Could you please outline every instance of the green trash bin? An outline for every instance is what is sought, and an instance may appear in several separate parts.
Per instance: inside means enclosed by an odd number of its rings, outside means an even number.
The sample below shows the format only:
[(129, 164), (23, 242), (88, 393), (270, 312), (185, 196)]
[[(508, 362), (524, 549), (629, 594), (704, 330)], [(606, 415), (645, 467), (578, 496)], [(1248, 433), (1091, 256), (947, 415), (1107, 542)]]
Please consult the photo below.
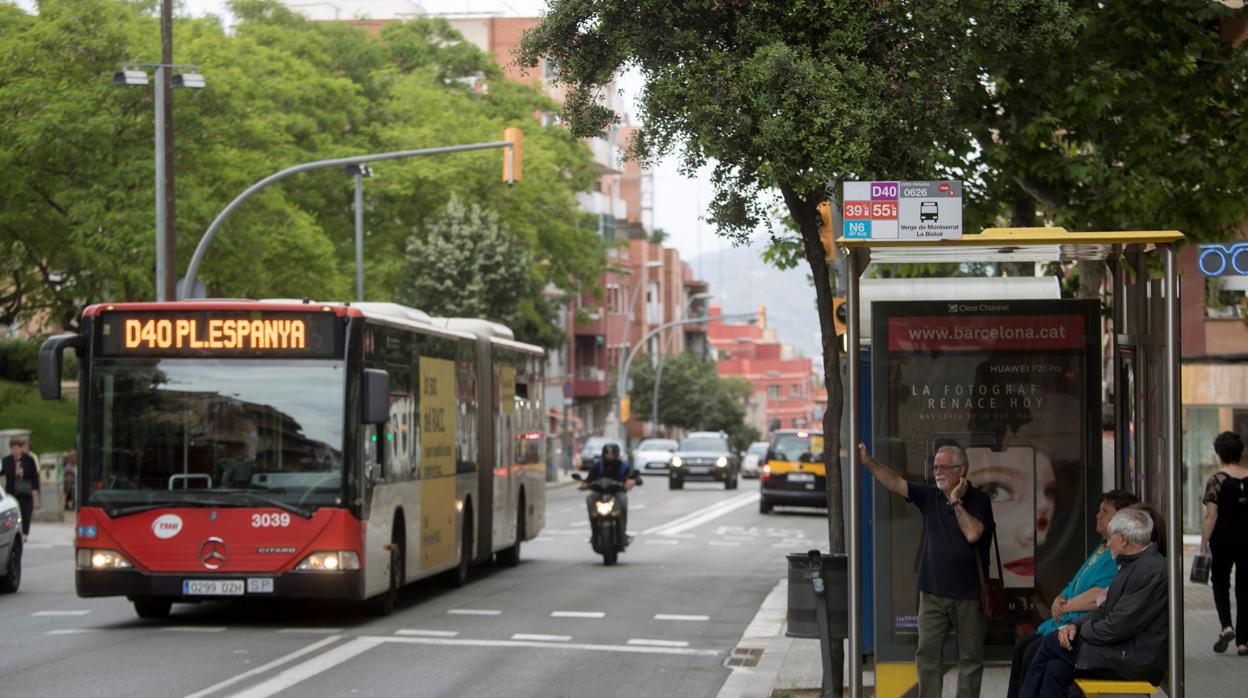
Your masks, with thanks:
[[(792, 553), (787, 555), (788, 567), (788, 603), (786, 637), (820, 639), (816, 617), (817, 611), (815, 594), (810, 576), (812, 561), (809, 553)], [(848, 591), (847, 580), (848, 558), (846, 554), (825, 554), (820, 556), (821, 574), (825, 585), (830, 638), (835, 640), (848, 638)]]

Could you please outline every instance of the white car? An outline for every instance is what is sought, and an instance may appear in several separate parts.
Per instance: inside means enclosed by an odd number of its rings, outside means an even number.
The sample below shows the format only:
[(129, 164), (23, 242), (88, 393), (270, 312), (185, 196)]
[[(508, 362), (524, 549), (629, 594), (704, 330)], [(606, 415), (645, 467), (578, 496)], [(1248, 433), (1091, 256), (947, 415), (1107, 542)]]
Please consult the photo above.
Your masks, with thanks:
[(16, 499), (0, 489), (0, 593), (12, 593), (17, 591), (21, 580), (21, 559), (22, 555), (21, 520), (20, 510)]
[(751, 443), (743, 458), (741, 473), (743, 477), (756, 478), (760, 476), (761, 468), (764, 463), (769, 446), (769, 442), (763, 441)]
[(641, 474), (667, 474), (670, 465), (672, 456), (679, 444), (674, 440), (668, 439), (646, 439), (640, 443), (634, 451), (630, 462)]

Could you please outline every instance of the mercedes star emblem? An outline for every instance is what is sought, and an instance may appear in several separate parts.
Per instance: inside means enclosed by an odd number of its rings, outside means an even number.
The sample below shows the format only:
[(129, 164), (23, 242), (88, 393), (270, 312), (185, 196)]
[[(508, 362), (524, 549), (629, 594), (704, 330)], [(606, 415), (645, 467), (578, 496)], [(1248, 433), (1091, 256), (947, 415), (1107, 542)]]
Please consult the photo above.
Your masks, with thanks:
[(201, 545), (199, 549), (199, 557), (204, 567), (208, 569), (218, 569), (228, 561), (228, 548), (221, 538), (214, 537), (208, 537)]

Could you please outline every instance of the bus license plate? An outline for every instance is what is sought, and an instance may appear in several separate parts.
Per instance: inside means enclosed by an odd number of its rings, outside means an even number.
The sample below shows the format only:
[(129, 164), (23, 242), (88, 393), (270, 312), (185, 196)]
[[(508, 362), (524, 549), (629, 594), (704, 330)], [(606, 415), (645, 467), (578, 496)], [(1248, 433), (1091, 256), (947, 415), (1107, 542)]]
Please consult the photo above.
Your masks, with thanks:
[(788, 474), (788, 482), (801, 483), (814, 482), (815, 476), (809, 473), (795, 473), (797, 472)]
[(244, 596), (244, 580), (183, 580), (183, 595), (188, 596)]

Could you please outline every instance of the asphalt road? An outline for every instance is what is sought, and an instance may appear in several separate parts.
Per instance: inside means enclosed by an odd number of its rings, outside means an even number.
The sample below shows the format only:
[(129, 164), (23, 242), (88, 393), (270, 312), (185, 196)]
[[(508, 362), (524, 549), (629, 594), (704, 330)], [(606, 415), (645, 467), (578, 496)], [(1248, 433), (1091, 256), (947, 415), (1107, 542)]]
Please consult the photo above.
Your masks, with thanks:
[(16, 595), (0, 596), (0, 695), (43, 696), (89, 695), (164, 696), (378, 695), (413, 696), (715, 696), (731, 672), (724, 663), (769, 591), (786, 572), (784, 553), (826, 548), (826, 520), (821, 512), (780, 509), (768, 516), (758, 514), (757, 480), (745, 480), (736, 492), (708, 483), (688, 483), (683, 491), (669, 491), (662, 480), (652, 478), (630, 495), (630, 529), (637, 538), (615, 567), (605, 567), (589, 547), (584, 494), (570, 487), (551, 489), (548, 498), (547, 525), (540, 537), (524, 546), (522, 563), (514, 569), (481, 568), (465, 589), (446, 589), (426, 580), (407, 587), (393, 616), (376, 619), (349, 605), (298, 603), (216, 603), (177, 605), (167, 621), (140, 621), (124, 598), (79, 599), (72, 588), (72, 525), (36, 524), (26, 552), (22, 588)]

